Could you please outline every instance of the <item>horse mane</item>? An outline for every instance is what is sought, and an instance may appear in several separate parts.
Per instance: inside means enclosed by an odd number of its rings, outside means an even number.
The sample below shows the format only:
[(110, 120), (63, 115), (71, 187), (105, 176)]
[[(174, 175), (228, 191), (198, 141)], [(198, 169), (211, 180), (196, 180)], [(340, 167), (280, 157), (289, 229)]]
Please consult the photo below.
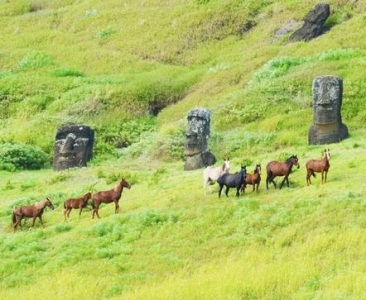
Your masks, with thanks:
[(297, 159), (297, 156), (295, 155), (291, 155), (288, 159), (287, 158), (285, 162), (287, 163), (292, 159), (294, 158)]
[(47, 200), (44, 200), (34, 203), (35, 208), (41, 210), (39, 209), (43, 209), (45, 207)]

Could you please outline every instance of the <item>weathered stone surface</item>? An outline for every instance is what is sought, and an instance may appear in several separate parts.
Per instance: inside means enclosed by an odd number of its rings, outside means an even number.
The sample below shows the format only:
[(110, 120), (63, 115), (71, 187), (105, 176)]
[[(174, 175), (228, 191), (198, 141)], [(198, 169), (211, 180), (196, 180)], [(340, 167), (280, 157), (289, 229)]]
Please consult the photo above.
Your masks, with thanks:
[(186, 132), (185, 151), (186, 159), (185, 170), (192, 170), (196, 169), (213, 164), (217, 161), (216, 160), (213, 154), (209, 152), (208, 147), (208, 142), (210, 134), (211, 111), (207, 109), (198, 108), (190, 110), (187, 117), (188, 121)]
[(326, 144), (338, 142), (348, 137), (348, 127), (342, 123), (341, 111), (343, 91), (343, 82), (341, 78), (336, 76), (319, 76), (313, 80), (313, 124), (309, 130), (308, 140), (309, 144)]
[(94, 131), (90, 127), (82, 125), (68, 125), (58, 129), (55, 139), (54, 152), (53, 166), (54, 170), (62, 170), (74, 167), (82, 167), (87, 165), (87, 162), (91, 160), (93, 155)]
[(329, 4), (325, 3), (319, 3), (312, 9), (304, 19), (304, 23), (303, 26), (292, 34), (289, 39), (290, 42), (301, 41), (309, 41), (317, 37), (322, 34), (325, 30), (323, 26), (330, 14), (330, 8)]

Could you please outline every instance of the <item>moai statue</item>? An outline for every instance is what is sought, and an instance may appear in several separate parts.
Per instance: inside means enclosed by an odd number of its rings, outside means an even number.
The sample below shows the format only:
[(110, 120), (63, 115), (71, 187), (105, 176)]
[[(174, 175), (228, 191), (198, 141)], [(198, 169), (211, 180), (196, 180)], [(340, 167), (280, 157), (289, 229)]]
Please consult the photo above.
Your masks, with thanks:
[(341, 111), (343, 90), (343, 82), (341, 78), (336, 76), (319, 76), (314, 79), (312, 88), (313, 92), (313, 125), (309, 128), (308, 141), (310, 145), (321, 144), (326, 144), (338, 142), (348, 137), (348, 127), (342, 123)]
[(74, 167), (83, 167), (87, 165), (87, 162), (91, 160), (93, 155), (94, 131), (90, 127), (82, 125), (68, 125), (58, 129), (56, 135), (56, 139), (54, 149), (53, 169), (57, 171), (66, 169)]
[(186, 170), (192, 170), (207, 166), (212, 165), (217, 161), (213, 154), (209, 152), (208, 147), (208, 142), (210, 134), (211, 111), (207, 109), (198, 108), (190, 110), (187, 117), (188, 123), (186, 131), (185, 152), (186, 158), (186, 162), (184, 168)]

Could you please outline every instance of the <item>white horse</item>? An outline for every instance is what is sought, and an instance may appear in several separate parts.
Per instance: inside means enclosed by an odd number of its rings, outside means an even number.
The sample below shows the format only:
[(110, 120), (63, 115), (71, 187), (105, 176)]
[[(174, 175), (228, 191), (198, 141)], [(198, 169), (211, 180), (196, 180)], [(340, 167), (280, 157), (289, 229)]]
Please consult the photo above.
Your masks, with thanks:
[[(230, 167), (230, 162), (228, 157), (221, 166), (215, 167), (210, 166), (206, 167), (203, 173), (203, 185), (205, 193), (206, 195), (206, 190), (208, 186), (213, 185), (221, 175), (228, 172)], [(211, 187), (210, 190), (212, 192)]]

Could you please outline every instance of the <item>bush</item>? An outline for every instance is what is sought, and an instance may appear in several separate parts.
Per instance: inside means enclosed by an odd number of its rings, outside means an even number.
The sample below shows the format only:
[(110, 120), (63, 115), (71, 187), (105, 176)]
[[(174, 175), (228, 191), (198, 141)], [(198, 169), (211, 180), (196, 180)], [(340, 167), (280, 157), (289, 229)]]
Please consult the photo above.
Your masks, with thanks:
[(39, 148), (31, 145), (17, 144), (8, 143), (0, 144), (0, 169), (9, 171), (22, 170), (26, 169), (31, 170), (40, 169), (45, 166), (45, 165), (48, 160), (48, 155), (43, 151)]

